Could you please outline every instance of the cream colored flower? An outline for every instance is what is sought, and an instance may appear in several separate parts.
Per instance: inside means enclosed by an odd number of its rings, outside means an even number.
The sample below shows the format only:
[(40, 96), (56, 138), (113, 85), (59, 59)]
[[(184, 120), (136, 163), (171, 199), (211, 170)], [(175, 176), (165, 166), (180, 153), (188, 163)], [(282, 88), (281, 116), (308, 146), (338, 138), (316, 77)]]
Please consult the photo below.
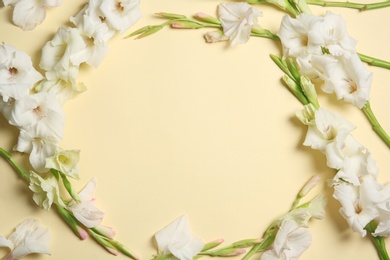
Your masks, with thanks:
[(101, 222), (105, 214), (104, 212), (96, 208), (94, 204), (95, 200), (93, 197), (94, 190), (96, 189), (96, 180), (92, 179), (83, 189), (79, 194), (80, 202), (72, 201), (68, 205), (67, 209), (71, 211), (76, 219), (81, 223), (88, 228), (94, 228), (98, 226)]
[(49, 210), (54, 202), (55, 203), (65, 207), (64, 203), (60, 197), (58, 183), (55, 177), (53, 176), (48, 177), (45, 179), (40, 176), (34, 172), (30, 172), (30, 183), (29, 188), (34, 192), (33, 199), (37, 205), (47, 210)]
[(79, 179), (78, 172), (79, 174), (79, 166), (78, 164), (80, 159), (79, 156), (80, 151), (78, 150), (66, 150), (58, 149), (54, 156), (53, 156), (46, 158), (46, 163), (45, 167), (49, 169), (54, 169), (60, 171), (66, 175), (72, 178)]
[(100, 6), (100, 10), (103, 14), (105, 18), (108, 25), (112, 28), (118, 31), (123, 32), (125, 31), (138, 21), (142, 16), (139, 5), (140, 5), (140, 0), (103, 0)]
[(238, 2), (236, 3), (223, 3), (218, 6), (218, 10), (219, 18), (222, 24), (223, 30), (225, 35), (229, 37), (230, 41), (230, 45), (233, 46), (237, 44), (241, 44), (245, 43), (249, 40), (252, 28), (255, 27), (259, 27), (257, 21), (258, 17), (262, 16), (262, 13), (248, 4), (244, 2)]
[(192, 235), (189, 225), (187, 217), (183, 215), (158, 232), (157, 232), (155, 236), (158, 246), (159, 252), (166, 254), (172, 253), (176, 257), (181, 260), (191, 260), (204, 248), (204, 243), (198, 238)]
[(287, 220), (282, 222), (281, 226), (280, 226), (271, 249), (264, 252), (261, 256), (260, 260), (298, 260), (299, 256), (310, 246), (311, 242), (311, 235), (309, 231), (305, 228), (300, 227), (294, 220)]
[(12, 19), (14, 24), (18, 26), (24, 30), (32, 30), (44, 20), (46, 15), (46, 7), (53, 7), (61, 5), (62, 0), (2, 0), (5, 6), (14, 6), (13, 17)]
[(12, 251), (6, 255), (3, 259), (8, 260), (19, 259), (27, 255), (35, 253), (44, 254), (50, 255), (50, 250), (48, 245), (50, 239), (50, 235), (47, 228), (41, 225), (38, 220), (30, 218), (25, 220), (17, 226), (14, 232), (7, 238), (0, 236), (0, 247), (7, 247)]

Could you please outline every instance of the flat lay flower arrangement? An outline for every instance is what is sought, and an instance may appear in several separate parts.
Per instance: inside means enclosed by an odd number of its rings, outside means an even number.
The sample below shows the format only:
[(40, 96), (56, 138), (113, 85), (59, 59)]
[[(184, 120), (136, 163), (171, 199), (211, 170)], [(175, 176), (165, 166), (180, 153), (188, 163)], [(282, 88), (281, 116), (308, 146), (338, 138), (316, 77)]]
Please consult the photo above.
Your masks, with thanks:
[[(191, 16), (161, 11), (155, 14), (163, 22), (135, 29), (131, 34), (129, 28), (139, 21), (142, 15), (139, 1), (91, 0), (71, 16), (68, 23), (61, 26), (43, 46), (37, 63), (23, 51), (5, 41), (0, 47), (0, 108), (5, 121), (17, 132), (16, 143), (9, 149), (0, 148), (0, 154), (25, 184), (35, 204), (48, 211), (54, 211), (80, 240), (91, 238), (113, 255), (121, 254), (131, 258), (177, 259), (195, 259), (208, 256), (271, 259), (297, 259), (313, 244), (309, 224), (325, 218), (328, 200), (339, 201), (331, 206), (339, 208), (340, 217), (351, 230), (367, 240), (371, 239), (374, 248), (372, 258), (389, 259), (385, 243), (390, 231), (390, 186), (380, 181), (379, 168), (369, 146), (352, 136), (356, 126), (337, 112), (320, 105), (324, 93), (333, 95), (336, 108), (350, 106), (365, 115), (367, 126), (371, 126), (382, 145), (390, 147), (390, 138), (371, 108), (370, 94), (374, 76), (368, 65), (390, 69), (390, 62), (356, 51), (357, 42), (348, 32), (348, 25), (341, 15), (328, 11), (320, 15), (313, 14), (308, 4), (346, 7), (367, 10), (388, 7), (388, 2), (367, 4), (308, 1), (258, 1), (217, 3), (215, 16), (200, 11)], [(274, 84), (283, 84), (303, 106), (290, 114), (308, 131), (302, 140), (303, 145), (319, 151), (324, 157), (323, 162), (334, 175), (328, 180), (314, 172), (305, 174), (307, 181), (294, 188), (296, 196), (282, 199), (292, 204), (274, 216), (267, 216), (274, 221), (262, 224), (263, 230), (258, 230), (252, 238), (242, 237), (228, 242), (218, 238), (204, 238), (190, 229), (190, 217), (183, 213), (154, 234), (156, 252), (148, 256), (138, 256), (131, 243), (118, 239), (113, 228), (105, 225), (106, 212), (100, 208), (95, 196), (99, 173), (83, 185), (74, 184), (82, 178), (82, 154), (78, 148), (63, 148), (61, 143), (65, 135), (65, 104), (75, 102), (89, 87), (79, 81), (80, 73), (94, 73), (85, 66), (92, 66), (96, 71), (109, 55), (109, 43), (112, 38), (132, 47), (127, 38), (150, 39), (158, 37), (166, 26), (176, 29), (205, 29), (204, 40), (208, 43), (226, 44), (228, 53), (230, 48), (244, 48), (246, 43), (256, 37), (275, 42), (281, 53), (269, 53), (268, 66), (278, 67), (282, 81)], [(18, 259), (31, 254), (50, 254), (50, 229), (56, 229), (27, 216), (9, 234), (0, 229), (0, 246), (4, 248), (4, 259)], [(46, 9), (61, 8), (61, 1), (7, 1), (2, 2), (12, 12), (12, 23), (26, 31), (32, 31), (45, 22)], [(273, 32), (261, 26), (261, 21), (268, 15), (260, 10), (264, 3), (273, 5), (286, 13), (281, 19), (279, 30)], [(325, 179), (324, 189), (329, 196), (308, 193), (314, 188), (317, 192), (320, 179)], [(27, 160), (23, 164), (14, 158), (21, 154)], [(148, 71), (152, 76), (155, 66)], [(131, 182), (129, 188), (138, 185)], [(269, 99), (279, 100), (275, 95)], [(130, 213), (127, 220), (132, 223)], [(130, 197), (129, 200), (143, 200)], [(131, 227), (126, 233), (131, 234)]]

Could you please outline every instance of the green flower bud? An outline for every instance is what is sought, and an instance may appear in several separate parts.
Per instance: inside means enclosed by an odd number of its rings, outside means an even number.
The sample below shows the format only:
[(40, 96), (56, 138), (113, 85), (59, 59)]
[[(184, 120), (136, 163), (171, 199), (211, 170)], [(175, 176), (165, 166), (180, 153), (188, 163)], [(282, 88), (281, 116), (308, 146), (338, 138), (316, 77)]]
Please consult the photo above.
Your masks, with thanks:
[(215, 251), (210, 254), (212, 256), (217, 256), (221, 257), (226, 256), (235, 256), (240, 255), (246, 253), (246, 250), (241, 248), (227, 248), (223, 249), (220, 250), (216, 251)]
[(301, 76), (300, 79), (302, 89), (310, 103), (317, 109), (320, 107), (318, 100), (317, 95), (314, 84), (313, 84), (309, 78), (305, 76)]
[(202, 252), (212, 249), (218, 246), (224, 242), (224, 240), (223, 239), (219, 239), (214, 241), (213, 241), (206, 244), (205, 245), (202, 250)]
[(184, 19), (188, 18), (184, 15), (171, 13), (159, 12), (160, 13), (156, 13), (156, 15), (164, 18), (171, 19)]
[(257, 238), (255, 239), (247, 239), (236, 242), (231, 245), (235, 247), (238, 248), (242, 248), (251, 247), (262, 242), (262, 239)]
[(315, 120), (314, 122), (316, 109), (311, 103), (309, 104), (304, 106), (304, 108), (296, 113), (297, 118), (304, 124), (310, 126), (315, 125)]
[(214, 17), (204, 13), (200, 12), (194, 15), (194, 18), (202, 22), (204, 22), (214, 24), (220, 25), (221, 24), (220, 20)]
[(198, 22), (189, 20), (181, 21), (177, 20), (179, 21), (174, 21), (171, 25), (172, 28), (181, 29), (196, 29), (203, 28), (204, 26)]
[(143, 27), (127, 36), (124, 38), (128, 38), (136, 35), (140, 35), (134, 39), (139, 39), (148, 36), (157, 32), (163, 28), (164, 27), (160, 25), (156, 25), (152, 26), (148, 25), (148, 26)]

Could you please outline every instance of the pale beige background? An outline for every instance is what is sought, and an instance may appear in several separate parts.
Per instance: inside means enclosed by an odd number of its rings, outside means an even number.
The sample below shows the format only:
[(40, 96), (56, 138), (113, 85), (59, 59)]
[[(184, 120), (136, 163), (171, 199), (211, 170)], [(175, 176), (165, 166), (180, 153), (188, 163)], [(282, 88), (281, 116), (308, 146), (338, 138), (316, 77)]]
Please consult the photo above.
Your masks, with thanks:
[[(154, 233), (182, 214), (188, 214), (193, 232), (206, 242), (223, 237), (227, 244), (241, 239), (259, 237), (273, 219), (285, 213), (302, 184), (313, 174), (320, 174), (323, 182), (310, 195), (322, 192), (329, 200), (326, 218), (321, 221), (312, 221), (310, 227), (313, 237), (312, 245), (300, 259), (376, 259), (376, 253), (369, 239), (352, 232), (338, 213), (339, 204), (332, 199), (330, 189), (324, 184), (325, 180), (332, 177), (333, 171), (326, 168), (324, 156), (302, 145), (306, 130), (294, 117), (295, 112), (302, 107), (280, 82), (281, 72), (269, 58), (269, 54), (280, 54), (280, 47), (268, 39), (252, 38), (247, 44), (229, 48), (224, 43), (206, 44), (201, 36), (208, 30), (176, 30), (166, 29), (155, 35), (138, 41), (117, 36), (109, 44), (110, 52), (98, 69), (84, 67), (79, 76), (89, 90), (65, 105), (66, 119), (65, 138), (61, 147), (69, 149), (81, 149), (81, 180), (73, 184), (80, 189), (90, 178), (97, 177), (97, 205), (108, 213), (102, 223), (118, 230), (116, 238), (146, 260), (156, 252), (152, 239)], [(9, 166), (0, 160), (0, 234), (8, 235), (17, 224), (31, 215), (50, 228), (52, 256), (30, 257), (26, 259), (115, 259), (90, 239), (81, 242), (55, 213), (39, 209), (32, 201), (30, 192)], [(48, 10), (46, 20), (33, 31), (24, 32), (11, 24), (11, 7), (0, 7), (0, 40), (27, 52), (37, 64), (41, 48), (53, 35), (59, 26), (68, 25), (69, 17), (77, 12), (84, 2), (65, 1), (61, 7)], [(333, 9), (347, 20), (349, 33), (358, 40), (358, 52), (390, 60), (390, 37), (386, 26), (389, 22), (389, 9), (362, 12), (344, 9)], [(371, 130), (362, 113), (352, 106), (336, 102), (334, 98), (321, 94), (321, 104), (329, 109), (337, 110), (359, 127), (352, 134), (370, 149), (380, 169), (380, 180), (383, 184), (390, 180), (389, 150)], [(145, 25), (161, 22), (152, 13), (163, 11), (190, 15), (200, 11), (214, 15), (219, 1), (213, 0), (143, 0), (141, 6), (144, 16), (128, 33)], [(390, 86), (390, 71), (370, 67), (374, 74), (371, 96), (373, 108), (385, 128), (390, 130), (389, 108)], [(283, 13), (270, 6), (255, 6), (263, 11), (262, 26), (276, 33)], [(0, 118), (0, 145), (9, 151), (16, 142), (18, 132)], [(315, 14), (324, 14), (328, 9), (313, 7)], [(116, 259), (127, 259), (120, 255)]]

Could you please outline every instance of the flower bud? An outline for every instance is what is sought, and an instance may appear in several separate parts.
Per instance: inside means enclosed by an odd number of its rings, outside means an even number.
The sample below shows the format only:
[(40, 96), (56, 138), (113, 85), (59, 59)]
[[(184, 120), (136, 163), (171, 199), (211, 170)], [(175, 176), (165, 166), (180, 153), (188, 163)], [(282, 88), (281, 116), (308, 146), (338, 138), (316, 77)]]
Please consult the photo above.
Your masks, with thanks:
[(237, 256), (246, 253), (246, 250), (241, 248), (225, 248), (227, 249), (222, 249), (215, 252), (211, 255), (214, 256), (224, 257), (227, 256)]
[(297, 82), (299, 82), (301, 75), (300, 77), (300, 73), (296, 63), (294, 59), (290, 57), (286, 58), (287, 66), (291, 74)]
[(184, 19), (188, 18), (184, 15), (171, 13), (159, 12), (160, 13), (156, 13), (156, 15), (164, 18), (171, 19)]
[(110, 227), (104, 226), (105, 225), (100, 225), (96, 227), (95, 226), (94, 230), (101, 235), (102, 235), (108, 238), (113, 239), (116, 233), (115, 230)]
[(202, 250), (202, 252), (205, 251), (209, 250), (218, 246), (224, 242), (224, 240), (222, 239), (219, 239), (215, 240), (206, 244), (205, 245)]
[(319, 175), (315, 175), (308, 181), (300, 191), (298, 196), (301, 197), (302, 197), (306, 196), (308, 192), (316, 186), (320, 180), (320, 179)]
[(75, 226), (77, 235), (81, 240), (85, 240), (88, 236), (88, 232), (83, 228), (77, 225)]
[(234, 247), (241, 248), (251, 247), (262, 242), (263, 240), (264, 239), (257, 238), (255, 239), (247, 239), (236, 242), (232, 244)]
[(147, 36), (151, 35), (157, 32), (163, 28), (164, 27), (159, 25), (156, 25), (152, 26), (146, 26), (136, 31), (125, 37), (126, 38), (133, 37), (131, 36), (139, 35), (134, 39), (140, 39)]
[(305, 94), (310, 103), (314, 105), (314, 107), (318, 109), (320, 107), (319, 104), (316, 91), (314, 85), (309, 78), (305, 76), (301, 76), (300, 79), (301, 84), (303, 91)]
[(213, 24), (219, 24), (217, 25), (221, 24), (220, 20), (214, 17), (204, 13), (200, 12), (194, 15), (194, 18), (200, 21)]
[(311, 125), (315, 125), (315, 114), (316, 110), (314, 106), (310, 103), (310, 104), (304, 106), (304, 108), (296, 113), (297, 118), (304, 124), (309, 126)]
[(197, 29), (205, 27), (199, 23), (198, 23), (194, 21), (187, 20), (185, 21), (176, 21), (170, 24), (172, 28), (181, 29)]

